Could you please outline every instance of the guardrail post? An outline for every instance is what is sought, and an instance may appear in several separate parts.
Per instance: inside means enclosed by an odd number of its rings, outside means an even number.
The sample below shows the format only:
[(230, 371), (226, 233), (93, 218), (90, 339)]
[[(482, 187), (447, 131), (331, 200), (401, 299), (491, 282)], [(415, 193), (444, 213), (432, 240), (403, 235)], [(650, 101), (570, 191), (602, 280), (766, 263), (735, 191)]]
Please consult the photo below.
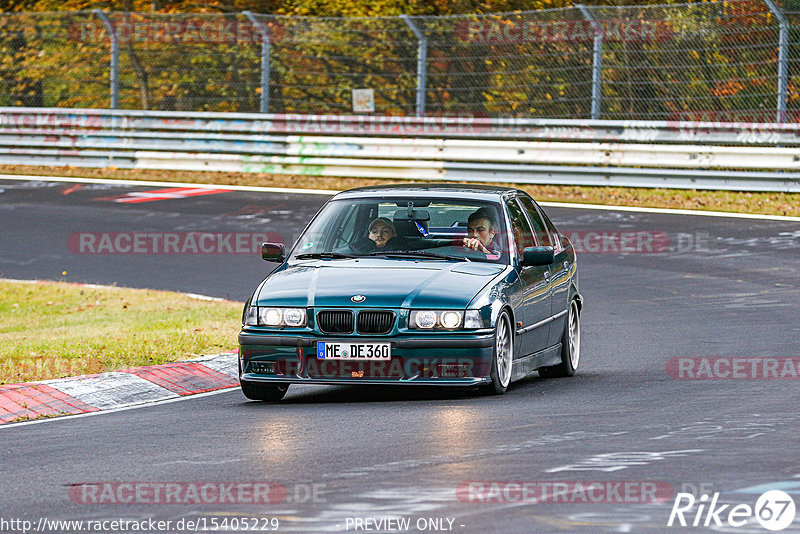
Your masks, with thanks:
[(603, 42), (603, 28), (602, 24), (598, 23), (594, 17), (584, 5), (580, 4), (575, 5), (581, 12), (584, 17), (590, 24), (594, 33), (593, 48), (592, 83), (591, 118), (595, 120), (599, 119), (601, 111), (602, 85), (602, 64)]
[(114, 26), (103, 11), (95, 8), (92, 12), (101, 20), (109, 35), (110, 41), (110, 109), (119, 109), (119, 43), (117, 34)]
[(251, 11), (244, 11), (242, 14), (246, 16), (249, 20), (258, 30), (261, 35), (262, 44), (261, 55), (261, 78), (260, 113), (268, 113), (269, 107), (269, 89), (270, 67), (270, 53), (271, 45), (269, 29), (266, 25), (259, 21)]
[(401, 17), (414, 34), (418, 42), (417, 71), (416, 108), (416, 116), (421, 117), (425, 116), (426, 98), (427, 53), (427, 37), (410, 16), (403, 14)]
[(764, 0), (771, 12), (779, 22), (779, 47), (778, 72), (777, 123), (781, 124), (786, 121), (788, 82), (788, 67), (789, 21), (779, 7), (775, 4), (773, 0)]

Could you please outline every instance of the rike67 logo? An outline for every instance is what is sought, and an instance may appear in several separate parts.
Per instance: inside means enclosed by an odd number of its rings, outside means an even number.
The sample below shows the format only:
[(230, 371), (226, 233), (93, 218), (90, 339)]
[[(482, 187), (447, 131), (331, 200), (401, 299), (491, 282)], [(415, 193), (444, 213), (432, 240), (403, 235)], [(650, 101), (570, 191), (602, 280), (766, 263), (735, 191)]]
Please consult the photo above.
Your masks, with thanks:
[(748, 504), (718, 504), (719, 493), (714, 493), (710, 500), (708, 495), (704, 494), (698, 500), (691, 493), (677, 493), (669, 518), (667, 526), (698, 527), (743, 527), (747, 525), (752, 525), (756, 522), (766, 529), (772, 531), (782, 531), (791, 525), (795, 519), (796, 509), (795, 504), (791, 496), (785, 492), (778, 490), (771, 490), (760, 495), (753, 507)]

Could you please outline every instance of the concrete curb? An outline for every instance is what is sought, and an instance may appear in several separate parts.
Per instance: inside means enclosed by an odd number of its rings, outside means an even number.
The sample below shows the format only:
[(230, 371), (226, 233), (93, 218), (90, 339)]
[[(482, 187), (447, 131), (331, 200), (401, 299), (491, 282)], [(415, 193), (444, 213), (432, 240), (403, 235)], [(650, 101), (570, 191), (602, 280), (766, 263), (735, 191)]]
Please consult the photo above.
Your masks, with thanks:
[(0, 424), (64, 415), (72, 415), (120, 408), (239, 386), (236, 352), (220, 354), (205, 356), (187, 361), (125, 369), (97, 374), (34, 382), (0, 386)]

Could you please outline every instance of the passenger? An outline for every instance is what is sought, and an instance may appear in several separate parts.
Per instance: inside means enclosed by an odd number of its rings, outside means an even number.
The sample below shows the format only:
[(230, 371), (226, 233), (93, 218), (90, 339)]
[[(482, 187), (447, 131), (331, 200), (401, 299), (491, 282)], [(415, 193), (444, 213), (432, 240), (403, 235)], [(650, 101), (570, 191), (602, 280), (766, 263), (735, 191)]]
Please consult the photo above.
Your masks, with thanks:
[(388, 219), (384, 217), (379, 217), (371, 222), (368, 228), (369, 238), (374, 244), (376, 250), (397, 250), (405, 248), (403, 239), (398, 236), (394, 224)]
[(493, 214), (488, 208), (483, 207), (470, 214), (467, 221), (468, 237), (463, 238), (463, 246), (481, 252), (494, 255), (499, 254), (499, 248), (494, 241), (497, 232)]

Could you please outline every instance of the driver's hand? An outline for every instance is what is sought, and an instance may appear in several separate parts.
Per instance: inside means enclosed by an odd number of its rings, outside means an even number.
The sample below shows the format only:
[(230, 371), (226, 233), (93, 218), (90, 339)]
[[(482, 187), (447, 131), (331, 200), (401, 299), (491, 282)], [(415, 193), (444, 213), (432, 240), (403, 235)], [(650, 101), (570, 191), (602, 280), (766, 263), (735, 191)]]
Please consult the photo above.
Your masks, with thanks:
[(463, 246), (467, 248), (485, 253), (489, 253), (488, 249), (482, 244), (478, 238), (463, 238)]

